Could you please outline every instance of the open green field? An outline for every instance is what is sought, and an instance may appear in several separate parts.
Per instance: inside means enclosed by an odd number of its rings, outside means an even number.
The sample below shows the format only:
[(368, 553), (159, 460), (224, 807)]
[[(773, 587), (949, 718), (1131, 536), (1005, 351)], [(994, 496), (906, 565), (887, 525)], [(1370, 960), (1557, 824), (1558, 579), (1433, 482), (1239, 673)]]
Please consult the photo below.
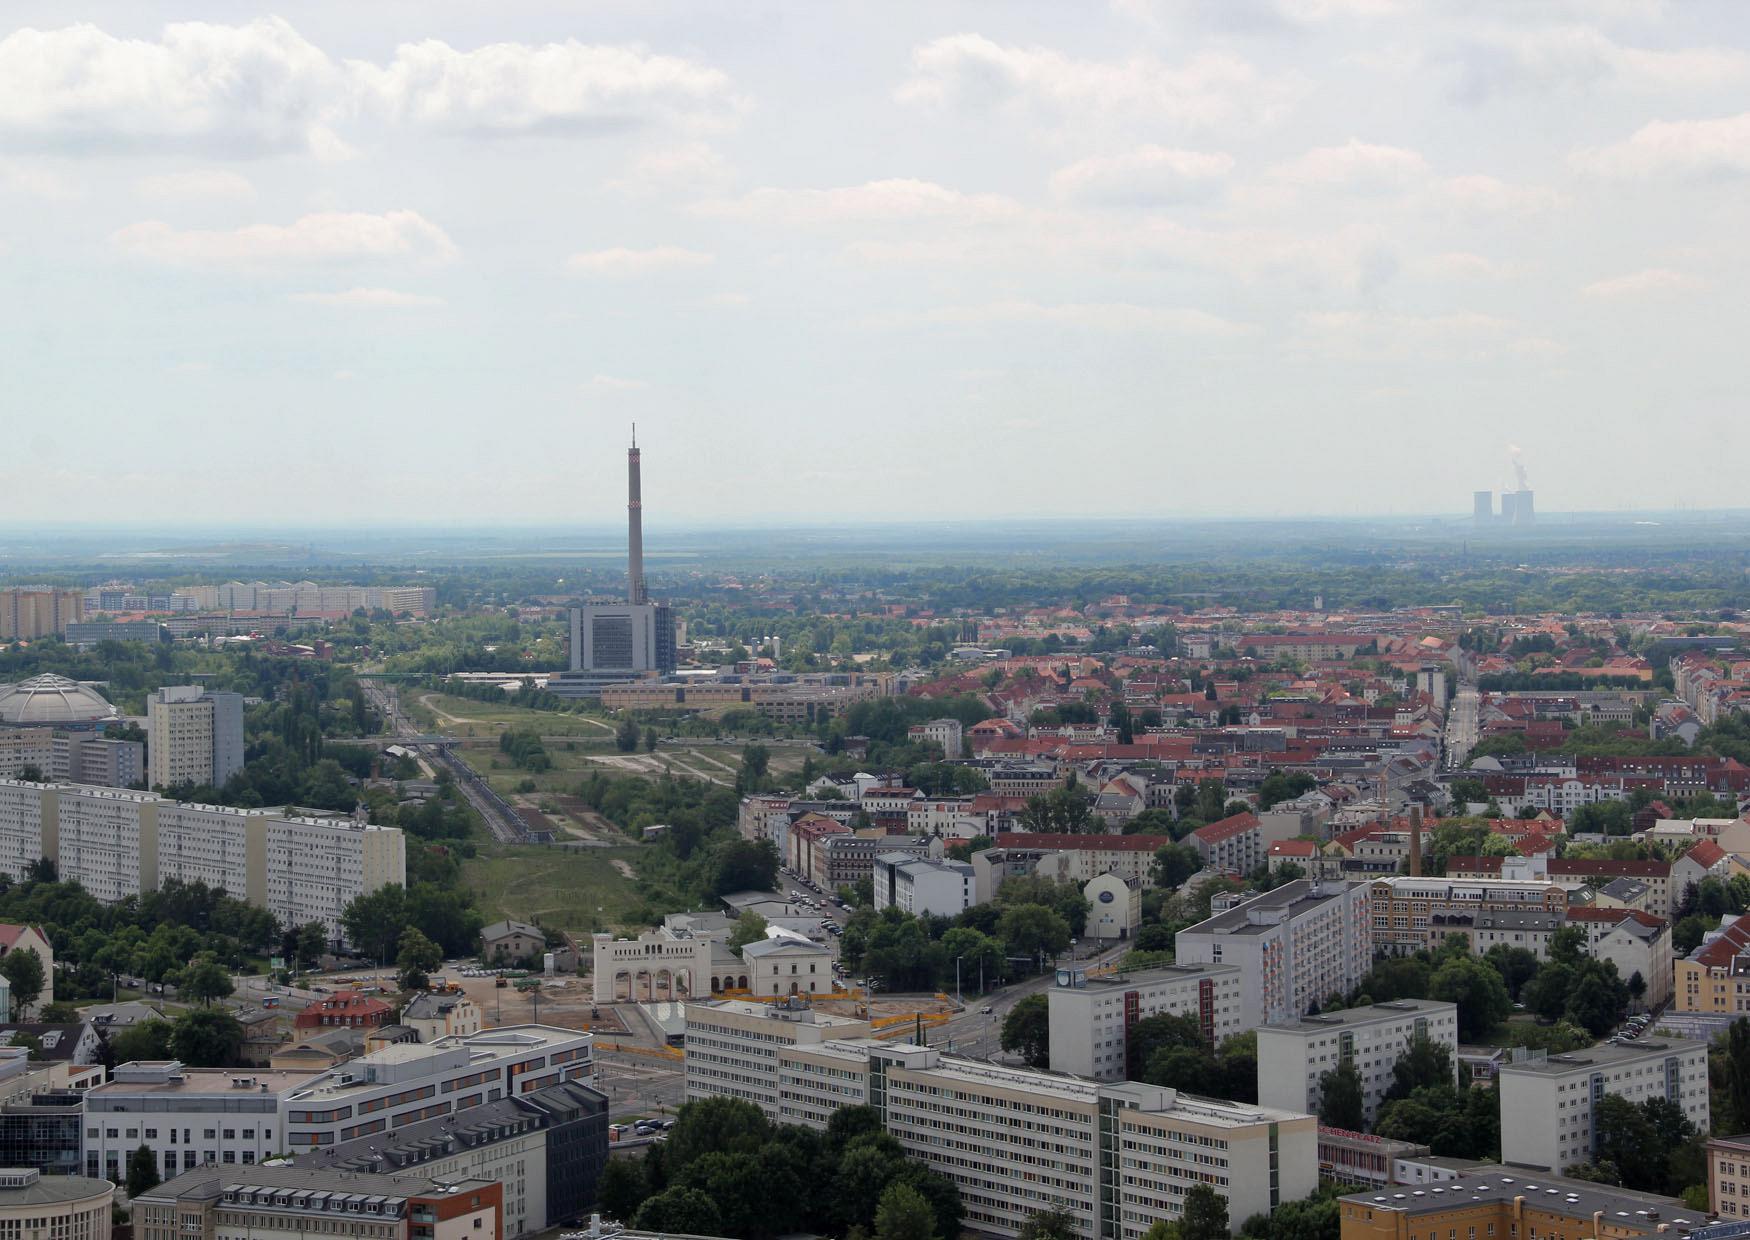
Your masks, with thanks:
[[(515, 766), (509, 757), (495, 748), (459, 747), (454, 751), (503, 796), (525, 790), (525, 781), (533, 781), (535, 793), (572, 793), (590, 771), (658, 778), (665, 774), (733, 787), (741, 756), (741, 746), (685, 741), (662, 744), (655, 752), (621, 753), (611, 742), (578, 735), (575, 740), (547, 741), (545, 748), (553, 765), (547, 772), (531, 773)], [(802, 751), (792, 748), (771, 749), (768, 770), (779, 778), (798, 772), (805, 757)]]
[(635, 914), (644, 907), (635, 882), (620, 866), (635, 871), (644, 848), (631, 844), (621, 847), (572, 850), (537, 846), (504, 845), (481, 849), (478, 856), (463, 862), (462, 882), (475, 894), (482, 913), (489, 921), (501, 918), (528, 920), (539, 917), (543, 924), (584, 935), (599, 930), (642, 929)]
[(538, 710), (501, 703), (483, 702), (433, 691), (408, 688), (401, 692), (402, 707), (413, 718), (436, 731), (457, 736), (494, 736), (505, 729), (538, 731), (542, 736), (575, 736), (581, 739), (601, 739), (611, 743), (616, 725), (601, 717)]

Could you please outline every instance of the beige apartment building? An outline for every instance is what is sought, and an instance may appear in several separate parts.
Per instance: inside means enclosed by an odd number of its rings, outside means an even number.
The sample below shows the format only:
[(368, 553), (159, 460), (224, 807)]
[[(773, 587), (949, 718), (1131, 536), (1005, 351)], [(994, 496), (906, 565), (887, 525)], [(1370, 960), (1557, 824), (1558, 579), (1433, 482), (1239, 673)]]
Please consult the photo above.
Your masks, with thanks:
[(688, 1099), (723, 1093), (752, 1100), (774, 1119), (822, 1129), (841, 1105), (870, 1105), (908, 1154), (947, 1175), (959, 1189), (969, 1229), (1001, 1236), (1015, 1236), (1030, 1215), (1042, 1209), (1065, 1209), (1088, 1240), (1138, 1240), (1155, 1222), (1179, 1218), (1186, 1193), (1204, 1183), (1228, 1199), (1230, 1218), (1238, 1221), (1313, 1192), (1318, 1176), (1317, 1121), (1312, 1115), (1202, 1098), (1134, 1082), (1104, 1083), (946, 1055), (938, 1049), (845, 1033), (844, 1021), (799, 1007), (789, 1014), (753, 1011), (762, 1004), (688, 1004)]
[(45, 636), (65, 633), (67, 624), (84, 621), (84, 592), (46, 587), (0, 588), (0, 641), (30, 640)]

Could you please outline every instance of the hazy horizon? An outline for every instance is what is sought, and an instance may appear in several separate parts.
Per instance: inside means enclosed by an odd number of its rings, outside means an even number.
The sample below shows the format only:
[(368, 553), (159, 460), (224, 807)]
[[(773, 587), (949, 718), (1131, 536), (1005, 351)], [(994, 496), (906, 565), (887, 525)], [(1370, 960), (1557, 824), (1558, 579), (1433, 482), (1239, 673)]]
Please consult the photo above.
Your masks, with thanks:
[(624, 510), (624, 447), (637, 421), (651, 530), (864, 524), (919, 519), (1464, 518), (1473, 489), (1502, 490), (1524, 466), (1540, 513), (1706, 510), (1705, 470), (1648, 470), (1693, 443), (1719, 462), (1750, 456), (1738, 338), (1750, 198), (1750, 26), (1729, 0), (1481, 0), (1138, 0), (823, 4), (533, 1), (515, 6), (16, 0), (0, 23), (0, 321), (7, 381), (8, 520), (45, 531), (67, 512), (103, 507), (163, 530), (185, 509), (233, 529), (603, 526)]

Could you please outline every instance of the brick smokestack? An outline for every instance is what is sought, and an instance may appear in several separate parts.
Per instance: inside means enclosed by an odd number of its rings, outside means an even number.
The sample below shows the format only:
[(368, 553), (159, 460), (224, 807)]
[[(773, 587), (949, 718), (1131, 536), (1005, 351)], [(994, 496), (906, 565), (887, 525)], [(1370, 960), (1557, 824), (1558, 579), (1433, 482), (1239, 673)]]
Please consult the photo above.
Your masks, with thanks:
[(1423, 825), (1422, 808), (1418, 803), (1410, 806), (1408, 870), (1410, 876), (1421, 876), (1423, 872), (1422, 843), (1422, 833)]

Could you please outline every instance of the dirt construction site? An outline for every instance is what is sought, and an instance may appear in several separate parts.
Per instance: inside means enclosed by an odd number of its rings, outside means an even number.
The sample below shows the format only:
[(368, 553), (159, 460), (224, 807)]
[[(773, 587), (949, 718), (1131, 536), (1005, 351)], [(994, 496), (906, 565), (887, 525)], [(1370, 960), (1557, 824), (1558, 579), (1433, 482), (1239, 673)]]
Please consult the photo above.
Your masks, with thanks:
[[(660, 1045), (659, 1031), (628, 1002), (595, 1004), (592, 1000), (592, 980), (586, 975), (541, 976), (539, 990), (518, 988), (515, 979), (507, 978), (503, 987), (494, 976), (464, 977), (453, 964), (432, 975), (434, 984), (456, 986), (480, 1008), (486, 1026), (539, 1022), (593, 1033), (609, 1041)], [(920, 1016), (927, 1028), (946, 1021), (957, 1009), (947, 995), (893, 995), (868, 999), (859, 993), (838, 992), (836, 997), (816, 998), (812, 1006), (837, 1015), (870, 1018), (878, 1035), (913, 1028)], [(334, 993), (355, 983), (361, 988), (376, 986), (391, 994), (396, 984), (393, 973), (366, 970), (325, 976), (316, 984)]]

